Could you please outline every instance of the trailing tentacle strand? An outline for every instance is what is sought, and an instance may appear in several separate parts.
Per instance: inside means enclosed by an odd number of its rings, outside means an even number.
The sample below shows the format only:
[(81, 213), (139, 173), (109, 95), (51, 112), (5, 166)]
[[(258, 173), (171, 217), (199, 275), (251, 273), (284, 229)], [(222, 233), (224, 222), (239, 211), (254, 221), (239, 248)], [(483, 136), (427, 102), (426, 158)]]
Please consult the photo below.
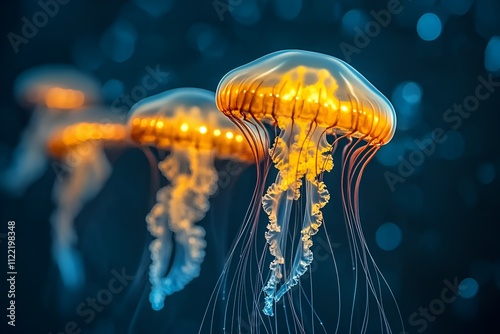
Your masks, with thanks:
[[(157, 202), (147, 217), (148, 229), (155, 238), (150, 245), (152, 263), (150, 267), (150, 280), (152, 284), (150, 299), (153, 309), (158, 310), (163, 309), (165, 297), (184, 288), (190, 281), (199, 275), (201, 264), (204, 260), (206, 243), (204, 239), (205, 233), (204, 228), (192, 225), (204, 217), (209, 208), (208, 197), (216, 191), (217, 174), (213, 166), (213, 157), (211, 153), (190, 149), (173, 148), (171, 154), (163, 161), (159, 163), (159, 168), (165, 177), (170, 181), (171, 185), (160, 190), (157, 195)], [(172, 253), (171, 235), (174, 231), (176, 244), (175, 257), (170, 272), (167, 273), (168, 267)]]
[(54, 240), (52, 248), (53, 256), (59, 268), (64, 284), (68, 287), (74, 288), (80, 286), (83, 282), (83, 265), (79, 254), (74, 247), (77, 241), (77, 237), (73, 225), (74, 220), (81, 210), (84, 204), (98, 193), (108, 178), (111, 172), (111, 167), (102, 149), (98, 144), (93, 145), (88, 145), (86, 153), (80, 156), (79, 162), (65, 180), (56, 184), (54, 188), (54, 199), (56, 203), (56, 210), (51, 217), (51, 221), (54, 234)]
[(191, 149), (179, 151), (174, 149), (171, 155), (181, 161), (188, 163), (189, 172), (171, 180), (173, 185), (173, 191), (169, 203), (169, 227), (175, 233), (176, 253), (172, 269), (161, 283), (166, 294), (169, 295), (184, 288), (187, 284), (199, 275), (201, 266), (205, 256), (205, 230), (199, 226), (194, 226), (194, 223), (202, 219), (205, 215), (209, 208), (209, 198), (216, 190), (218, 177), (213, 165), (213, 153)]
[(294, 286), (298, 284), (300, 277), (307, 271), (307, 267), (313, 262), (313, 253), (311, 250), (313, 243), (311, 237), (318, 232), (323, 220), (321, 209), (328, 203), (330, 196), (328, 191), (324, 183), (316, 180), (312, 181), (307, 180), (306, 183), (307, 205), (302, 227), (301, 236), (294, 260), (291, 273), (289, 279), (281, 287), (277, 293), (275, 299), (276, 302), (280, 300), (282, 296)]
[[(270, 152), (274, 163), (279, 172), (275, 183), (271, 185), (263, 199), (263, 207), (269, 218), (268, 230), (266, 234), (266, 239), (274, 259), (270, 265), (271, 275), (263, 289), (265, 296), (264, 314), (273, 315), (273, 305), (292, 287), (297, 284), (299, 279), (306, 271), (313, 259), (313, 255), (310, 249), (312, 245), (311, 236), (316, 234), (323, 220), (320, 209), (329, 201), (329, 195), (324, 184), (316, 178), (324, 171), (330, 171), (333, 167), (332, 155), (324, 154), (330, 150), (325, 134), (325, 129), (318, 127), (308, 126), (302, 122), (282, 124), (283, 129)], [(290, 218), (293, 202), (299, 200), (300, 190), (304, 176), (306, 180), (306, 195), (307, 207), (304, 218), (299, 244), (295, 253), (293, 266), (288, 278), (285, 278), (285, 282), (276, 293), (277, 286), (283, 277), (285, 261), (283, 253), (286, 243), (287, 229), (290, 223)]]
[(152, 290), (150, 294), (150, 299), (153, 309), (158, 310), (163, 309), (165, 294), (161, 286), (161, 279), (167, 272), (172, 252), (171, 232), (167, 224), (167, 204), (171, 195), (172, 188), (168, 186), (161, 189), (157, 194), (157, 202), (149, 213), (146, 218), (147, 226), (151, 234), (155, 238), (151, 243), (149, 248), (151, 253), (151, 258), (152, 262), (150, 266), (149, 273), (150, 281), (152, 285)]

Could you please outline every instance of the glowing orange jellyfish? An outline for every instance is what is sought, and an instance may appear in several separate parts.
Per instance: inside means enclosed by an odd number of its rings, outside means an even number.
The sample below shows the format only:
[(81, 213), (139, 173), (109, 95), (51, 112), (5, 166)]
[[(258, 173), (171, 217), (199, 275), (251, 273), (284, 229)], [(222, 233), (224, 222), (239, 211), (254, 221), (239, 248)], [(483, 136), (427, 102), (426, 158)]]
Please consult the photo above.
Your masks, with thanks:
[[(360, 179), (365, 168), (381, 145), (388, 143), (393, 136), (396, 125), (395, 112), (390, 102), (356, 70), (341, 60), (322, 54), (297, 50), (287, 50), (270, 54), (233, 70), (226, 74), (219, 84), (216, 94), (217, 107), (236, 124), (243, 129), (246, 136), (266, 147), (268, 140), (252, 136), (253, 128), (264, 128), (264, 122), (280, 129), (269, 154), (279, 172), (276, 179), (262, 199), (262, 205), (269, 218), (265, 236), (272, 259), (266, 284), (262, 281), (261, 291), (264, 298), (263, 312), (270, 316), (274, 315), (277, 302), (298, 283), (313, 261), (313, 237), (323, 224), (322, 209), (331, 198), (322, 177), (323, 173), (333, 169), (333, 154), (339, 139), (345, 138), (348, 142), (343, 151), (341, 166), (342, 172), (341, 189), (343, 206), (353, 259), (353, 267), (362, 269), (366, 276), (366, 291), (370, 290), (378, 305), (382, 324), (390, 332), (379, 292), (380, 286), (377, 282), (380, 273), (370, 254), (361, 229), (358, 200)], [(301, 196), (304, 204), (299, 232), (291, 221), (293, 204), (298, 203)], [(254, 285), (255, 295), (250, 308), (256, 307), (260, 292)], [(258, 222), (258, 207), (253, 203), (256, 212), (247, 219)], [(263, 179), (257, 184), (257, 191), (263, 191)], [(295, 248), (290, 251), (289, 240), (296, 240)], [(334, 143), (327, 142), (327, 135), (334, 135)], [(238, 266), (243, 266), (249, 259), (245, 257)], [(372, 272), (376, 273), (377, 280), (373, 278)], [(239, 313), (244, 308), (239, 305)]]
[(0, 185), (14, 195), (19, 195), (45, 171), (47, 160), (45, 144), (49, 135), (61, 122), (65, 123), (67, 115), (80, 111), (99, 102), (100, 98), (100, 85), (93, 78), (70, 66), (64, 65), (43, 65), (26, 71), (19, 75), (15, 83), (14, 94), (21, 105), (35, 109), (28, 128), (24, 131), (19, 144), (13, 155), (13, 161), (7, 170), (3, 171), (0, 180)]
[(51, 217), (53, 232), (52, 254), (61, 274), (62, 281), (66, 287), (73, 288), (80, 287), (83, 282), (84, 272), (82, 262), (78, 253), (74, 247), (77, 237), (73, 226), (73, 222), (85, 203), (94, 197), (103, 187), (111, 172), (111, 167), (103, 149), (126, 145), (127, 134), (126, 126), (119, 116), (105, 108), (94, 107), (66, 117), (64, 124), (58, 124), (58, 129), (51, 133), (46, 143), (49, 154), (58, 161), (53, 164), (59, 178), (54, 185), (53, 193), (56, 207)]
[[(199, 275), (201, 264), (204, 260), (206, 243), (204, 239), (205, 233), (204, 227), (193, 225), (204, 217), (209, 208), (209, 198), (217, 189), (218, 174), (214, 167), (214, 158), (235, 160), (245, 163), (253, 163), (255, 154), (262, 156), (262, 152), (252, 152), (252, 147), (248, 145), (240, 130), (216, 109), (214, 92), (193, 88), (178, 88), (147, 98), (134, 105), (130, 112), (129, 129), (132, 140), (142, 145), (152, 146), (171, 152), (158, 166), (165, 177), (170, 181), (170, 185), (158, 190), (157, 201), (146, 218), (149, 230), (155, 238), (150, 245), (152, 263), (149, 272), (152, 289), (149, 299), (154, 310), (163, 309), (165, 297), (183, 289), (188, 283)], [(176, 249), (172, 266), (169, 266), (172, 251), (171, 236), (175, 232)]]

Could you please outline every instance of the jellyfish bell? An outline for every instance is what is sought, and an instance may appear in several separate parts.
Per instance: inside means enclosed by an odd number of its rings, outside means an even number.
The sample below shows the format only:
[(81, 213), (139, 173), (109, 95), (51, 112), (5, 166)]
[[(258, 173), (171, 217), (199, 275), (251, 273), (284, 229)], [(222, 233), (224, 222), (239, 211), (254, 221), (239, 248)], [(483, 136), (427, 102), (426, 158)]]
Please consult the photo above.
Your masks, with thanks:
[(20, 105), (36, 110), (31, 117), (28, 127), (24, 130), (19, 143), (13, 153), (13, 162), (0, 174), (0, 186), (13, 195), (22, 195), (27, 187), (45, 172), (47, 157), (45, 143), (52, 132), (60, 123), (64, 123), (66, 115), (70, 112), (83, 110), (87, 107), (94, 106), (100, 101), (100, 85), (94, 78), (68, 65), (44, 65), (26, 71), (19, 75), (14, 84), (14, 94)]
[(396, 119), (395, 111), (389, 100), (364, 77), (350, 65), (339, 59), (319, 53), (297, 50), (287, 50), (272, 53), (233, 70), (226, 74), (219, 84), (216, 97), (217, 107), (230, 118), (248, 119), (250, 116), (283, 129), (291, 122), (312, 123), (333, 133), (344, 133), (353, 138), (361, 138), (373, 145), (388, 143), (394, 135)]
[[(274, 315), (277, 302), (296, 285), (300, 284), (301, 276), (305, 274), (313, 260), (313, 237), (324, 223), (321, 209), (330, 201), (330, 194), (322, 178), (324, 173), (333, 169), (333, 154), (339, 139), (346, 138), (348, 142), (343, 151), (341, 166), (342, 174), (341, 187), (342, 201), (351, 250), (353, 267), (362, 269), (366, 276), (366, 284), (379, 308), (382, 325), (389, 331), (377, 281), (380, 273), (369, 252), (361, 229), (358, 200), (360, 179), (364, 169), (380, 146), (388, 143), (394, 135), (396, 124), (395, 111), (388, 99), (357, 71), (345, 62), (328, 55), (300, 50), (286, 50), (272, 53), (233, 70), (226, 74), (220, 82), (216, 94), (216, 103), (219, 110), (241, 127), (263, 127), (266, 123), (276, 127), (279, 133), (268, 153), (278, 172), (276, 179), (262, 198), (262, 206), (269, 220), (265, 237), (272, 258), (267, 282), (254, 290), (258, 292), (248, 309), (252, 310), (258, 304), (261, 294), (264, 299), (263, 313), (270, 316)], [(296, 223), (297, 215), (292, 215), (292, 208), (300, 199), (304, 205), (303, 210), (297, 210), (302, 217)], [(334, 137), (333, 143), (328, 142), (328, 134)], [(353, 294), (353, 304), (357, 297), (356, 288)], [(261, 187), (264, 180), (259, 180), (257, 186)], [(295, 245), (290, 246), (290, 240), (295, 240)], [(294, 319), (302, 319), (299, 314)]]
[[(157, 194), (157, 202), (146, 218), (149, 230), (154, 238), (150, 246), (152, 262), (149, 273), (152, 286), (150, 301), (154, 310), (163, 309), (165, 297), (184, 288), (188, 283), (199, 275), (201, 264), (204, 260), (206, 243), (204, 239), (205, 231), (201, 226), (193, 225), (204, 217), (209, 208), (208, 198), (217, 190), (218, 174), (214, 167), (214, 159), (229, 159), (245, 163), (253, 163), (256, 149), (262, 154), (262, 148), (248, 145), (241, 130), (219, 112), (215, 105), (215, 96), (213, 92), (195, 88), (178, 88), (144, 99), (133, 106), (130, 112), (128, 126), (131, 139), (137, 143), (169, 151), (169, 155), (157, 165), (165, 177), (170, 181), (170, 185), (160, 189)], [(172, 254), (172, 245), (170, 240), (174, 232), (176, 245), (174, 258), (171, 267), (169, 265)]]
[(154, 146), (161, 149), (168, 150), (177, 147), (182, 148), (187, 147), (202, 151), (214, 152), (217, 157), (223, 159), (234, 159), (247, 161), (254, 158), (253, 153), (237, 127), (229, 120), (221, 114), (215, 105), (215, 96), (213, 92), (196, 88), (180, 88), (168, 91), (140, 101), (134, 105), (130, 112), (129, 123), (130, 135), (132, 140), (143, 145)]
[(50, 156), (56, 159), (63, 159), (70, 154), (75, 154), (84, 155), (85, 151), (81, 153), (78, 152), (81, 147), (89, 145), (95, 146), (116, 147), (123, 147), (128, 139), (126, 124), (124, 124), (123, 118), (103, 107), (92, 107), (82, 111), (82, 115), (77, 115), (80, 117), (74, 117), (68, 121), (67, 125), (62, 125), (52, 133), (48, 140), (47, 146)]
[(61, 275), (62, 281), (65, 287), (72, 289), (83, 287), (84, 270), (81, 258), (75, 247), (77, 238), (74, 227), (74, 221), (86, 203), (98, 194), (111, 174), (111, 165), (105, 154), (104, 149), (122, 147), (127, 146), (127, 130), (122, 117), (106, 108), (102, 107), (83, 108), (79, 113), (67, 115), (64, 123), (58, 125), (57, 129), (52, 132), (45, 144), (50, 155), (56, 160), (52, 165), (57, 174), (57, 179), (53, 189), (55, 209), (50, 218), (53, 230), (52, 255)]
[(100, 93), (101, 89), (100, 85), (95, 79), (73, 67), (68, 65), (44, 65), (24, 71), (16, 80), (14, 90), (15, 96), (20, 103), (27, 106), (37, 106), (47, 110), (77, 110), (82, 107), (97, 104), (100, 100)]

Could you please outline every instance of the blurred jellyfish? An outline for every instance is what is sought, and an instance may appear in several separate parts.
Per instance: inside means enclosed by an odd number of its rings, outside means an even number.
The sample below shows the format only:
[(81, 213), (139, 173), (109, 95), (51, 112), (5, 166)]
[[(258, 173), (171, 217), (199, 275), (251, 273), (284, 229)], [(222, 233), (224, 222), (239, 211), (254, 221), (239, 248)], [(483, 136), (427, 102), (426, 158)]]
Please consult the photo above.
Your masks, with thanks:
[[(200, 267), (205, 255), (205, 230), (200, 226), (193, 225), (202, 219), (209, 208), (208, 198), (217, 190), (218, 174), (214, 167), (214, 158), (230, 159), (251, 164), (254, 160), (254, 155), (238, 128), (217, 110), (213, 92), (194, 88), (181, 88), (168, 91), (140, 101), (131, 109), (128, 126), (133, 140), (138, 143), (157, 147), (171, 152), (158, 166), (165, 177), (170, 181), (170, 185), (158, 190), (157, 201), (146, 218), (148, 228), (154, 238), (150, 246), (152, 263), (149, 272), (152, 288), (150, 299), (153, 309), (158, 310), (163, 309), (165, 297), (183, 289), (188, 283), (199, 275)], [(170, 263), (173, 246), (171, 242), (171, 233), (175, 233), (176, 246), (174, 258), (171, 268)]]
[(20, 142), (13, 155), (13, 161), (8, 169), (3, 172), (0, 178), (0, 185), (14, 195), (21, 195), (30, 184), (40, 177), (46, 167), (47, 158), (45, 144), (49, 135), (57, 124), (69, 114), (77, 112), (86, 106), (92, 105), (99, 100), (100, 86), (94, 79), (79, 71), (69, 66), (61, 65), (46, 65), (28, 70), (20, 75), (15, 82), (15, 95), (20, 103), (34, 109), (30, 123), (22, 135)]
[(121, 117), (105, 108), (94, 108), (86, 109), (74, 115), (68, 116), (64, 124), (59, 124), (59, 128), (50, 135), (46, 143), (50, 155), (59, 161), (53, 164), (58, 174), (58, 179), (54, 185), (53, 194), (56, 207), (51, 217), (53, 232), (52, 254), (61, 274), (62, 281), (67, 288), (79, 288), (83, 282), (84, 272), (80, 256), (74, 247), (77, 239), (73, 225), (74, 220), (86, 202), (96, 196), (107, 180), (111, 172), (111, 166), (104, 152), (104, 148), (125, 144), (126, 134), (126, 127)]
[[(298, 283), (313, 261), (313, 237), (323, 224), (322, 208), (330, 201), (330, 195), (323, 180), (323, 173), (333, 169), (333, 154), (340, 138), (347, 138), (347, 144), (343, 150), (341, 165), (342, 177), (340, 185), (341, 195), (349, 238), (355, 284), (349, 331), (353, 331), (354, 303), (362, 291), (366, 292), (364, 314), (359, 315), (365, 327), (369, 317), (368, 301), (370, 292), (378, 308), (379, 328), (385, 333), (391, 331), (382, 300), (382, 285), (387, 285), (372, 257), (362, 232), (359, 211), (359, 184), (364, 170), (379, 148), (392, 139), (396, 124), (395, 112), (388, 99), (384, 96), (356, 70), (346, 63), (333, 57), (317, 53), (295, 50), (287, 50), (270, 54), (231, 71), (220, 81), (216, 95), (217, 107), (242, 129), (251, 142), (267, 147), (268, 139), (254, 136), (255, 128), (265, 129), (263, 123), (274, 125), (278, 135), (268, 153), (278, 171), (276, 179), (262, 198), (262, 205), (269, 218), (265, 236), (272, 259), (268, 273), (261, 267), (262, 259), (258, 263), (260, 272), (264, 272), (263, 287), (252, 286), (254, 296), (248, 309), (253, 310), (258, 304), (261, 295), (264, 299), (263, 312), (271, 317), (275, 314), (277, 302)], [(302, 310), (303, 304), (289, 307), (294, 314), (290, 317), (296, 321), (303, 319), (303, 314), (295, 314), (296, 310)], [(236, 292), (239, 313), (246, 306), (239, 306), (245, 302), (242, 292)], [(258, 223), (258, 207), (253, 203), (250, 208), (256, 212), (248, 219)], [(358, 286), (359, 272), (366, 278), (364, 287)], [(246, 266), (250, 259), (245, 255), (239, 262), (239, 267)], [(255, 188), (263, 192), (264, 180), (260, 179)], [(327, 142), (327, 135), (334, 135), (334, 143)], [(293, 215), (294, 202), (299, 206)], [(324, 324), (316, 313), (319, 324)], [(295, 243), (295, 247), (290, 247), (290, 241)], [(254, 317), (254, 322), (261, 317)]]

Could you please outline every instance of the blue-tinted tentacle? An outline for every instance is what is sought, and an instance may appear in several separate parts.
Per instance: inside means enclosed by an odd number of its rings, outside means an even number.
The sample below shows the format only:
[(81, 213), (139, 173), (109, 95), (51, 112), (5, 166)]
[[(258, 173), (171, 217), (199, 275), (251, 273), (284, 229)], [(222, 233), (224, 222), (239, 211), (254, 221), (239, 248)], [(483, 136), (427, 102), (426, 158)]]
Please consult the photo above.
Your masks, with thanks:
[(54, 185), (54, 200), (56, 204), (56, 209), (51, 217), (51, 221), (54, 234), (52, 248), (53, 257), (60, 271), (63, 282), (67, 287), (74, 288), (80, 286), (83, 282), (83, 265), (80, 255), (74, 247), (77, 241), (77, 237), (74, 228), (74, 220), (86, 202), (92, 198), (99, 192), (111, 173), (111, 167), (101, 147), (95, 143), (87, 147), (85, 154), (81, 154), (78, 161), (67, 175), (65, 179), (58, 182)]
[(149, 271), (149, 276), (152, 286), (152, 290), (149, 297), (153, 309), (158, 310), (163, 309), (165, 294), (162, 288), (161, 279), (165, 275), (169, 265), (172, 251), (171, 232), (168, 227), (167, 218), (167, 211), (166, 206), (170, 197), (171, 187), (169, 186), (161, 189), (157, 195), (157, 202), (149, 213), (146, 218), (148, 229), (153, 237), (156, 237), (151, 243), (149, 248), (151, 253), (151, 258), (152, 262)]
[(274, 258), (270, 265), (271, 273), (269, 280), (263, 290), (266, 295), (265, 300), (264, 313), (271, 316), (274, 314), (273, 310), (276, 288), (283, 276), (283, 267), (285, 260), (282, 252), (285, 245), (288, 227), (288, 222), (290, 218), (294, 197), (294, 191), (290, 189), (282, 192), (277, 186), (280, 182), (280, 176), (278, 175), (276, 183), (271, 186), (263, 199), (263, 206), (265, 211), (269, 216), (268, 230), (265, 235), (271, 254)]
[[(205, 230), (201, 227), (193, 224), (202, 219), (209, 208), (209, 197), (216, 191), (217, 174), (213, 165), (213, 155), (209, 152), (201, 152), (194, 149), (187, 149), (173, 148), (169, 157), (159, 164), (160, 170), (171, 183), (158, 197), (158, 202), (154, 209), (159, 210), (155, 221), (158, 225), (156, 238), (151, 245), (153, 263), (150, 268), (150, 279), (153, 286), (150, 298), (153, 308), (157, 310), (163, 308), (165, 297), (184, 288), (190, 282), (199, 275), (201, 266), (205, 256)], [(170, 271), (166, 273), (172, 250), (170, 235), (173, 231), (176, 245), (173, 264)], [(167, 238), (165, 233), (169, 233)]]
[[(311, 236), (317, 232), (322, 222), (322, 215), (320, 209), (329, 201), (329, 195), (323, 183), (318, 181), (318, 175), (333, 168), (332, 156), (327, 153), (329, 148), (324, 129), (297, 122), (286, 125), (275, 142), (270, 154), (279, 173), (275, 183), (269, 187), (268, 191), (263, 200), (263, 207), (269, 218), (268, 230), (265, 235), (269, 245), (271, 254), (275, 257), (270, 267), (271, 275), (269, 280), (263, 289), (266, 295), (263, 313), (273, 316), (273, 305), (292, 287), (298, 283), (300, 276), (305, 273), (313, 258), (310, 248), (312, 244)], [(295, 253), (291, 271), (288, 276), (284, 278), (283, 267), (285, 263), (283, 252), (289, 227), (291, 210), (294, 201), (299, 200), (301, 187), (304, 179), (306, 183), (306, 210), (302, 226), (301, 237)], [(285, 281), (276, 294), (277, 286), (283, 277)]]
[(174, 188), (170, 201), (169, 226), (175, 234), (175, 240), (177, 245), (174, 262), (171, 270), (163, 281), (163, 286), (167, 295), (183, 289), (186, 285), (199, 275), (202, 263), (204, 259), (206, 243), (205, 238), (205, 230), (200, 226), (193, 225), (199, 220), (203, 219), (209, 208), (209, 198), (216, 190), (218, 176), (213, 164), (214, 160), (212, 153), (200, 151), (193, 149), (188, 149), (177, 154), (187, 159), (189, 171), (183, 178), (172, 180)]
[(313, 262), (313, 253), (311, 250), (313, 243), (311, 237), (318, 232), (323, 220), (321, 209), (328, 201), (330, 196), (323, 182), (305, 180), (306, 190), (306, 194), (307, 198), (306, 209), (302, 226), (301, 237), (298, 245), (290, 275), (288, 279), (281, 287), (277, 293), (275, 299), (276, 303), (289, 290), (298, 283), (301, 276), (306, 272), (308, 267)]
[(169, 295), (181, 290), (196, 277), (199, 276), (201, 265), (204, 259), (206, 243), (204, 239), (205, 231), (201, 226), (192, 226), (188, 231), (178, 232), (175, 235), (175, 239), (177, 244), (175, 258), (172, 269), (162, 282), (162, 286), (166, 294)]
[(58, 122), (57, 118), (53, 115), (47, 113), (47, 110), (35, 110), (28, 126), (22, 134), (18, 145), (13, 153), (11, 165), (0, 174), (0, 186), (14, 195), (22, 195), (28, 186), (29, 186), (42, 175), (46, 168), (48, 159), (46, 147), (47, 139), (53, 131), (55, 126)]

